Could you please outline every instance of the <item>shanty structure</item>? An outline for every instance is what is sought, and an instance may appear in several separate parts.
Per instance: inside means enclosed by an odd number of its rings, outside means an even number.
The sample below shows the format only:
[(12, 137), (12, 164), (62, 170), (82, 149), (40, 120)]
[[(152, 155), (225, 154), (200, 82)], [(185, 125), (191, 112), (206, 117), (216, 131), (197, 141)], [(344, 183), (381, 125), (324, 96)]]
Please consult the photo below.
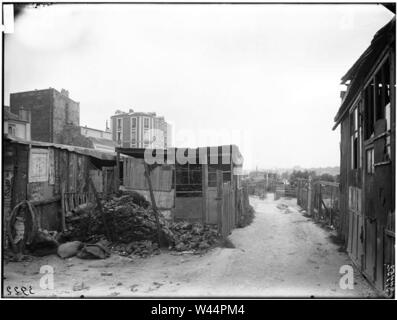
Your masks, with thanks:
[[(240, 189), (240, 173), (243, 161), (242, 156), (237, 146), (230, 146), (207, 147), (194, 149), (182, 148), (171, 148), (164, 150), (133, 148), (116, 148), (117, 156), (123, 160), (119, 168), (120, 188), (126, 190), (137, 191), (150, 200), (149, 187), (145, 177), (145, 155), (151, 154), (155, 159), (161, 153), (161, 158), (165, 159), (163, 163), (151, 164), (150, 179), (157, 207), (162, 210), (168, 211), (172, 219), (215, 224), (219, 223), (221, 206), (219, 201), (226, 198), (223, 210), (231, 219), (230, 224), (235, 225), (239, 214), (236, 208), (238, 193)], [(178, 160), (182, 155), (183, 161)]]
[(43, 142), (29, 141), (7, 136), (3, 137), (3, 205), (5, 226), (11, 212), (20, 202), (28, 201), (33, 208), (38, 229), (53, 231), (61, 231), (65, 229), (65, 214), (77, 206), (88, 201), (92, 196), (94, 187), (96, 192), (105, 194), (113, 193), (115, 189), (114, 174), (116, 162), (116, 154), (107, 153), (91, 149), (79, 147)]
[(342, 103), (336, 116), (334, 129), (340, 125), (341, 131), (340, 195), (341, 225), (340, 234), (344, 237), (347, 244), (347, 251), (354, 262), (367, 278), (378, 290), (387, 292), (395, 262), (395, 104), (395, 17), (376, 33), (369, 47), (354, 64), (342, 79), (342, 83), (347, 85), (347, 91), (342, 93)]

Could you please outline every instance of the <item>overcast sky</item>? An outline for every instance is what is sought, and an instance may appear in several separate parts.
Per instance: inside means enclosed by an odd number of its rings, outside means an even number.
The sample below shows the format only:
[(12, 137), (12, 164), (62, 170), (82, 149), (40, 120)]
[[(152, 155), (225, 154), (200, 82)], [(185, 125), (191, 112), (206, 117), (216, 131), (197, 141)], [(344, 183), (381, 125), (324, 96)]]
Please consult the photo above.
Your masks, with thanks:
[(117, 109), (154, 112), (164, 116), (173, 125), (175, 146), (192, 146), (237, 143), (245, 159), (245, 168), (291, 167), (297, 165), (308, 167), (339, 166), (340, 128), (332, 132), (333, 120), (340, 104), (340, 79), (368, 46), (374, 34), (392, 18), (393, 14), (381, 5), (129, 5), (58, 5), (35, 9), (27, 7), (15, 23), (15, 33), (5, 36), (5, 105), (9, 104), (9, 93), (53, 87), (60, 91), (62, 87), (69, 90), (71, 98), (80, 102), (81, 124), (100, 129), (105, 129), (105, 122)]

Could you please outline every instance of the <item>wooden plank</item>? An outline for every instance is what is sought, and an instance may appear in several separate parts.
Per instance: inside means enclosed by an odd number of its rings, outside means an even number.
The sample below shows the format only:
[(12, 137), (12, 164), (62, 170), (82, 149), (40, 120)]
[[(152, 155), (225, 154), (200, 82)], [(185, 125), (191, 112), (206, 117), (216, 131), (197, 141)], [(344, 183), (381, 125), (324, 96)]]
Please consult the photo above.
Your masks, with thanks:
[(115, 184), (115, 192), (118, 193), (120, 185), (120, 155), (119, 151), (117, 151), (116, 158), (116, 167)]
[(208, 202), (208, 164), (203, 164), (202, 167), (202, 195), (203, 200), (202, 211), (202, 223), (206, 223), (209, 221)]
[(221, 170), (217, 170), (216, 172), (217, 180), (217, 198), (216, 196), (217, 204), (218, 226), (218, 232), (222, 234), (222, 217), (223, 197), (223, 173)]
[(101, 214), (104, 225), (108, 239), (113, 241), (115, 240), (108, 224), (107, 221), (105, 214), (102, 207), (101, 201), (96, 190), (94, 185), (91, 179), (89, 177), (89, 184), (91, 188), (95, 198), (97, 206), (97, 208)]
[(50, 148), (49, 149), (49, 175), (48, 182), (50, 185), (54, 185), (55, 183), (55, 164), (54, 153), (54, 149)]
[(149, 188), (152, 206), (152, 208), (155, 214), (157, 228), (158, 244), (160, 248), (162, 246), (161, 237), (161, 229), (159, 219), (159, 214), (154, 196), (154, 195), (150, 178), (150, 171), (149, 167), (146, 163), (144, 164), (145, 168), (145, 175)]
[(61, 200), (61, 196), (56, 196), (49, 198), (40, 200), (36, 200), (28, 201), (34, 206), (38, 206), (45, 205), (60, 201)]

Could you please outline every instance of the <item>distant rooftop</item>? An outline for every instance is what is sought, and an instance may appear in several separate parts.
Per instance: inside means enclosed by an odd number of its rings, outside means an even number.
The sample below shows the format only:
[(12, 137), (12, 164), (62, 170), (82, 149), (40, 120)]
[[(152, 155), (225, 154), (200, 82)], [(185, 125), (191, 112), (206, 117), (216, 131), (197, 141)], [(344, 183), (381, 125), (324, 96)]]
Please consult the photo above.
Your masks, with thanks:
[(60, 95), (64, 96), (73, 101), (76, 102), (78, 102), (72, 99), (71, 99), (69, 95), (69, 91), (65, 89), (62, 88), (61, 91), (56, 90), (55, 88), (50, 87), (46, 89), (37, 89), (26, 91), (15, 92), (10, 94), (10, 95), (14, 95), (18, 94), (19, 95), (23, 94), (27, 94), (35, 92), (49, 91), (53, 91)]
[(144, 116), (154, 117), (165, 120), (163, 116), (159, 116), (155, 113), (157, 112), (146, 112), (134, 111), (133, 109), (129, 109), (129, 111), (127, 112), (120, 110), (116, 110), (114, 115), (110, 116), (112, 117), (127, 116), (129, 115)]

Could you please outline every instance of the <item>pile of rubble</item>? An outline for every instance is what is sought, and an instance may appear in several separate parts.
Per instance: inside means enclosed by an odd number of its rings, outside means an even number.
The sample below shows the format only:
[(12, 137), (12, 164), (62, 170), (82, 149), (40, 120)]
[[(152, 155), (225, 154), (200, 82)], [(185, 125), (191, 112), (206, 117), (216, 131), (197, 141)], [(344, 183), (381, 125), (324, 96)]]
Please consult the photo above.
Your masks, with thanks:
[[(135, 255), (144, 257), (160, 253), (158, 239), (158, 232), (155, 213), (144, 197), (135, 192), (123, 193), (120, 197), (114, 197), (109, 200), (102, 200), (102, 206), (103, 214), (92, 205), (88, 205), (78, 208), (67, 217), (67, 223), (68, 231), (65, 235), (68, 241), (76, 240), (88, 243), (94, 243), (104, 238), (107, 233), (104, 222), (104, 218), (111, 232), (112, 251), (124, 256)], [(178, 222), (169, 222), (159, 213), (160, 235), (161, 246), (179, 252), (189, 251), (200, 252), (207, 250), (216, 244), (219, 238), (216, 226), (204, 225), (198, 223)]]
[[(144, 198), (138, 194), (134, 193), (130, 193), (117, 198), (112, 199), (103, 203), (103, 208), (105, 215), (108, 219), (111, 230), (113, 234), (113, 241), (123, 243), (130, 243), (134, 241), (141, 241), (146, 240), (154, 242), (158, 239), (157, 226), (155, 213)], [(172, 233), (167, 226), (167, 222), (162, 215), (159, 215), (159, 222), (161, 230), (161, 235), (165, 243), (166, 243), (172, 240)]]
[(175, 249), (177, 251), (201, 251), (206, 250), (217, 243), (219, 238), (218, 232), (216, 226), (208, 225), (204, 225), (197, 223), (193, 224), (186, 222), (180, 222), (171, 224), (170, 229), (172, 230), (174, 243), (172, 249)]
[(112, 250), (116, 253), (123, 256), (129, 256), (133, 255), (141, 257), (145, 257), (153, 255), (160, 254), (160, 252), (159, 247), (157, 242), (153, 242), (149, 240), (145, 240), (141, 241), (134, 241), (128, 244), (118, 244), (114, 246), (113, 246)]

